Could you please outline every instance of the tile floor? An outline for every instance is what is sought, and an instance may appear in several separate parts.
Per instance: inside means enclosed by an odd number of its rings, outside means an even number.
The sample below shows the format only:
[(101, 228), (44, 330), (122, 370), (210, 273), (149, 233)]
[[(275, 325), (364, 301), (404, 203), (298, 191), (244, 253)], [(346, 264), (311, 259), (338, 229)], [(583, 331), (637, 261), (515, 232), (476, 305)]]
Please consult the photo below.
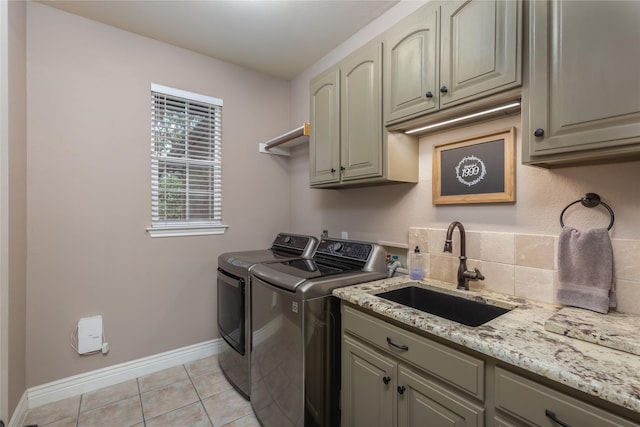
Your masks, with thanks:
[(40, 427), (101, 427), (105, 426), (164, 427), (260, 427), (249, 402), (239, 395), (228, 382), (220, 370), (216, 355), (135, 379), (35, 408), (29, 411), (24, 425), (32, 425), (36, 424)]

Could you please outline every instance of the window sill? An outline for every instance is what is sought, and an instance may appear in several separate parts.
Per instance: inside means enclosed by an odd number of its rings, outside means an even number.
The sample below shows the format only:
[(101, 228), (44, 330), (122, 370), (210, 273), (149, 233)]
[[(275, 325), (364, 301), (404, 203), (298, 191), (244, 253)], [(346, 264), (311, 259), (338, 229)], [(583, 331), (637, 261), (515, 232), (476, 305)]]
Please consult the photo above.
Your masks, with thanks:
[(220, 224), (218, 225), (185, 225), (165, 226), (151, 227), (147, 228), (147, 231), (152, 238), (161, 237), (174, 237), (189, 236), (212, 235), (224, 234), (229, 225), (225, 225)]

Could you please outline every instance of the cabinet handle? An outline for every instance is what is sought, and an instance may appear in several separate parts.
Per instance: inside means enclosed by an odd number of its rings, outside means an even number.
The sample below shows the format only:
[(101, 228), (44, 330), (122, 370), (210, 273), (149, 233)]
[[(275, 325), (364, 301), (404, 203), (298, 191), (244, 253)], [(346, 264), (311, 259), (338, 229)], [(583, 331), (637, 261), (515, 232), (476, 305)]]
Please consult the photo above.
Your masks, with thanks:
[(406, 392), (406, 387), (404, 386), (399, 386), (398, 385), (397, 390), (400, 395), (404, 394), (405, 390)]
[(386, 339), (388, 344), (393, 347), (403, 351), (407, 351), (409, 350), (408, 346), (404, 345), (399, 345), (392, 342), (391, 338), (387, 337)]
[(540, 137), (544, 136), (544, 130), (541, 128), (537, 128), (534, 132), (534, 136), (536, 137)]
[(387, 385), (390, 383), (391, 379), (390, 377), (386, 376), (384, 378), (383, 376), (383, 380), (382, 378), (384, 384)]
[(346, 169), (344, 166), (340, 166), (340, 170), (343, 171), (347, 170)]
[(440, 89), (440, 91), (443, 95), (444, 94), (448, 93), (448, 88), (446, 86), (442, 86)]
[(332, 167), (330, 171), (332, 175), (333, 174), (336, 172), (336, 169), (333, 168)]
[(559, 425), (563, 427), (571, 427), (569, 424), (565, 423), (556, 417), (555, 413), (547, 409), (545, 409), (545, 416), (546, 416)]
[(433, 98), (434, 95), (433, 94), (431, 91), (429, 91), (425, 94), (426, 98)]

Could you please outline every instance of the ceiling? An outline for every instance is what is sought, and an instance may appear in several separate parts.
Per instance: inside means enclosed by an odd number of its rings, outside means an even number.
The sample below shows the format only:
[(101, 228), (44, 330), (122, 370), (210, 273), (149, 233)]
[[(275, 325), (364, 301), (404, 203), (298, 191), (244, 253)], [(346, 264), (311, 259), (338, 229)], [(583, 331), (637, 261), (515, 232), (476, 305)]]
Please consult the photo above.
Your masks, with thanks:
[(122, 0), (40, 0), (43, 4), (148, 37), (287, 80), (292, 79), (394, 5), (398, 0), (389, 1), (365, 0), (326, 0), (320, 1), (302, 0)]

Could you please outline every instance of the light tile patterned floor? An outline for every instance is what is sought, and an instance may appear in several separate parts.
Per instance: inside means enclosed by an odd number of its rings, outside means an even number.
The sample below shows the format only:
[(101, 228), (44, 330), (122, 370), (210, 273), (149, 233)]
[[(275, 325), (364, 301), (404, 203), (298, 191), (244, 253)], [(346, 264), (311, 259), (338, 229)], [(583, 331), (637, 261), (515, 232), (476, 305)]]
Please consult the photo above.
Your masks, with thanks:
[(170, 368), (163, 371), (32, 409), (27, 414), (25, 425), (36, 424), (40, 427), (102, 427), (106, 426), (121, 427), (131, 426), (139, 427), (260, 427), (249, 402), (239, 395), (228, 382), (220, 370), (216, 356), (212, 356), (195, 362)]

